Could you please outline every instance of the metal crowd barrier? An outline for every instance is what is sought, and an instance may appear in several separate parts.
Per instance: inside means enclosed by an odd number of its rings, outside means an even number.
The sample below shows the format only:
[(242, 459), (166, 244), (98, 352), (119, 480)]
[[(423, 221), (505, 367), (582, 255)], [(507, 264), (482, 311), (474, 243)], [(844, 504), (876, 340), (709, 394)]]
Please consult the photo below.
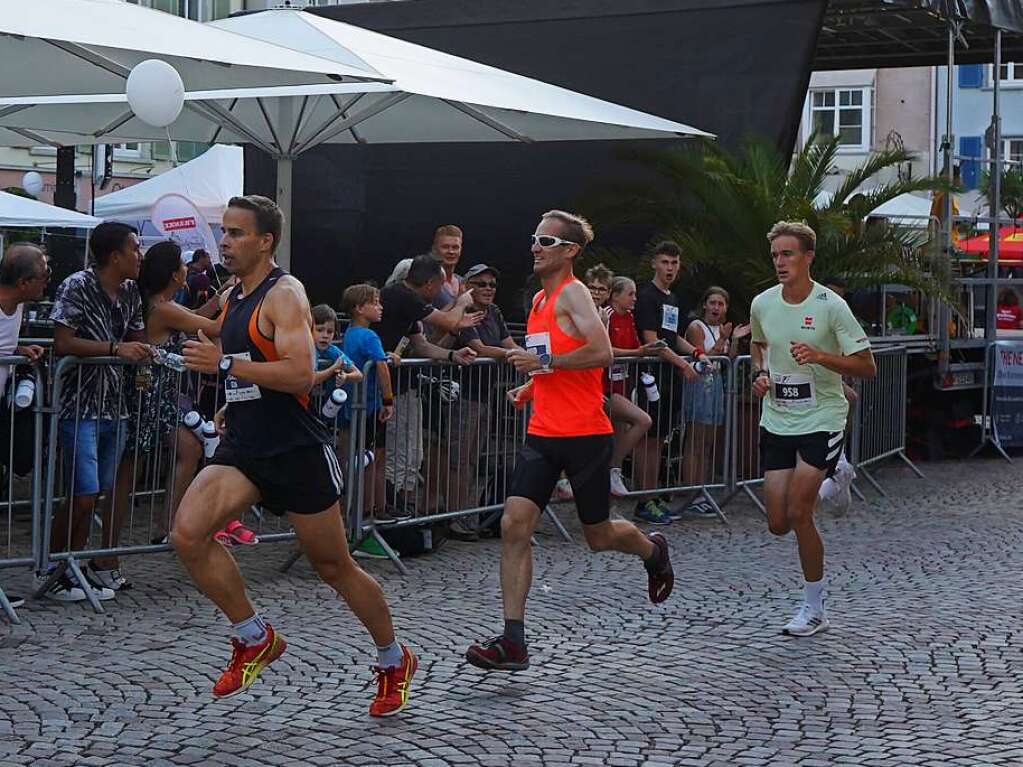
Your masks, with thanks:
[[(45, 379), (42, 366), (20, 356), (0, 356), (0, 367), (8, 372), (10, 397), (4, 397), (0, 406), (0, 469), (3, 473), (0, 525), (0, 570), (11, 568), (32, 569), (36, 564), (41, 535), (40, 521), (41, 470), (43, 443), (43, 422)], [(12, 623), (20, 622), (0, 582), (0, 607)]]
[(898, 458), (920, 478), (925, 476), (906, 455), (907, 381), (908, 354), (906, 347), (890, 347), (873, 351), (878, 374), (872, 379), (858, 380), (854, 384), (859, 398), (855, 409), (850, 444), (849, 459), (859, 473), (882, 497), (887, 495), (873, 473), (877, 464), (890, 458)]
[(733, 361), (734, 375), (730, 377), (728, 395), (730, 407), (731, 444), (729, 490), (726, 503), (742, 492), (762, 513), (766, 514), (766, 508), (753, 489), (763, 484), (763, 471), (761, 465), (759, 445), (759, 428), (761, 413), (761, 400), (752, 393), (752, 364), (750, 355), (742, 355)]

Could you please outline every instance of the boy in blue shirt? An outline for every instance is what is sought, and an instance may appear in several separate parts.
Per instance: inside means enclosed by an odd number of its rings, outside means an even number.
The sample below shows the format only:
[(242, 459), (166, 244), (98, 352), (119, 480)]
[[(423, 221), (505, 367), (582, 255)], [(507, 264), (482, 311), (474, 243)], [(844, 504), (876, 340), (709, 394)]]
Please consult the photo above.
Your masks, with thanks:
[[(342, 309), (351, 319), (343, 340), (343, 351), (360, 373), (368, 362), (375, 362), (366, 379), (367, 393), (366, 448), (374, 451), (374, 460), (367, 469), (363, 512), (380, 524), (397, 521), (394, 511), (385, 507), (385, 484), (384, 471), (386, 456), (386, 422), (394, 415), (393, 394), (388, 354), (384, 351), (380, 337), (368, 325), (381, 321), (383, 309), (380, 299), (380, 292), (375, 286), (363, 283), (349, 286), (342, 295)], [(349, 386), (349, 396), (354, 395)]]
[(317, 371), (314, 377), (314, 387), (311, 392), (310, 407), (329, 427), (333, 427), (336, 419), (328, 419), (322, 413), (323, 404), (331, 395), (335, 389), (343, 386), (349, 382), (355, 383), (363, 380), (361, 369), (353, 365), (352, 361), (339, 347), (332, 343), (336, 332), (336, 315), (332, 307), (326, 304), (321, 304), (313, 307), (311, 311), (314, 325), (313, 335), (316, 349), (317, 361)]

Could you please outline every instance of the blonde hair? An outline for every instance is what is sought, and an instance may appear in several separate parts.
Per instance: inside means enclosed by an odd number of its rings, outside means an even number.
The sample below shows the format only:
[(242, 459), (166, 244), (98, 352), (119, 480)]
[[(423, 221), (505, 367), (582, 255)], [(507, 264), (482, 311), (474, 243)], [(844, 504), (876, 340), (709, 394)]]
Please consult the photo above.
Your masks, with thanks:
[(457, 225), (441, 225), (435, 231), (433, 241), (435, 243), (442, 237), (450, 236), (453, 237), (463, 238), (463, 232)]
[(705, 290), (700, 301), (700, 306), (703, 307), (712, 295), (720, 295), (725, 300), (726, 304), (730, 304), (730, 297), (727, 290), (719, 286), (711, 286)]
[(767, 235), (768, 241), (772, 243), (776, 239), (782, 236), (794, 236), (800, 243), (801, 249), (805, 252), (814, 250), (816, 242), (816, 232), (804, 221), (779, 221), (773, 225)]
[(542, 220), (554, 219), (562, 223), (562, 232), (566, 239), (576, 243), (583, 249), (593, 241), (595, 235), (593, 228), (589, 221), (582, 216), (556, 209), (545, 212), (542, 216)]

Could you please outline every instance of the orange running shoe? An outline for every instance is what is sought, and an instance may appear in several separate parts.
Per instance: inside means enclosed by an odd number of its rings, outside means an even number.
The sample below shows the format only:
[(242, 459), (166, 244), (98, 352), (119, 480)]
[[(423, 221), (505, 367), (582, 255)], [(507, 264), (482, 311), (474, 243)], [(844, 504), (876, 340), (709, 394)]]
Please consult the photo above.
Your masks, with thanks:
[(262, 644), (249, 646), (232, 636), (233, 653), (228, 666), (216, 683), (213, 689), (213, 697), (220, 698), (232, 696), (249, 688), (264, 669), (283, 654), (287, 646), (285, 638), (276, 632), (271, 625), (267, 623), (267, 637)]
[(370, 707), (370, 715), (376, 717), (385, 717), (395, 715), (404, 709), (408, 703), (411, 680), (418, 667), (418, 659), (407, 646), (402, 644), (402, 661), (400, 665), (388, 668), (372, 667), (378, 678), (378, 691)]

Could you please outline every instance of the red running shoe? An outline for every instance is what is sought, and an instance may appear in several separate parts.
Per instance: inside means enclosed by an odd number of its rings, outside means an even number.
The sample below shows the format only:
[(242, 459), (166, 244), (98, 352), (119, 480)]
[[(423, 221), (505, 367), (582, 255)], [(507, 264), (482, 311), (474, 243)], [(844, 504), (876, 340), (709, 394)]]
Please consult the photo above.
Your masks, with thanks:
[(501, 635), (480, 644), (471, 645), (466, 652), (466, 658), (469, 663), (477, 667), (488, 670), (500, 670), (515, 671), (528, 669), (529, 665), (528, 653), (525, 647), (509, 640)]
[(247, 645), (232, 636), (233, 652), (227, 668), (222, 674), (213, 688), (213, 695), (217, 698), (229, 697), (243, 691), (251, 686), (261, 672), (271, 663), (283, 654), (287, 646), (286, 640), (267, 623), (267, 638), (259, 645)]
[(672, 592), (674, 581), (673, 569), (671, 564), (667, 540), (662, 533), (652, 533), (648, 537), (659, 550), (660, 565), (654, 571), (647, 567), (648, 579), (648, 593), (650, 601), (655, 604), (665, 601)]
[(407, 646), (402, 644), (402, 662), (397, 666), (386, 668), (374, 666), (373, 670), (377, 675), (378, 689), (369, 711), (370, 715), (376, 717), (385, 717), (395, 715), (404, 709), (408, 703), (411, 681), (418, 667), (418, 659)]

